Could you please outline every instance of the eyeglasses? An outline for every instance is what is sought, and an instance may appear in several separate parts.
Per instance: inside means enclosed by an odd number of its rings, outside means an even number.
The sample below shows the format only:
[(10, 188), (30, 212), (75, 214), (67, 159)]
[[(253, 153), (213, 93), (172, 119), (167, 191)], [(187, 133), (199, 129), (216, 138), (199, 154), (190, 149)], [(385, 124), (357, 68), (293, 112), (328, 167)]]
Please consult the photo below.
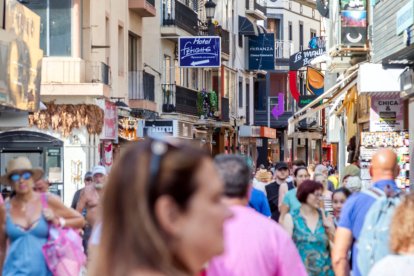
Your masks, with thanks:
[(174, 145), (172, 142), (162, 138), (163, 137), (151, 137), (150, 139), (152, 140), (151, 144), (150, 171), (149, 180), (147, 188), (148, 189), (148, 193), (152, 198), (151, 192), (154, 185), (154, 183), (159, 173), (161, 163), (162, 159), (168, 151), (169, 147), (177, 149), (179, 145)]
[(10, 175), (9, 179), (13, 182), (17, 182), (18, 181), (22, 178), (25, 180), (27, 180), (31, 178), (32, 177), (32, 173), (27, 171), (27, 172), (18, 173), (14, 173)]

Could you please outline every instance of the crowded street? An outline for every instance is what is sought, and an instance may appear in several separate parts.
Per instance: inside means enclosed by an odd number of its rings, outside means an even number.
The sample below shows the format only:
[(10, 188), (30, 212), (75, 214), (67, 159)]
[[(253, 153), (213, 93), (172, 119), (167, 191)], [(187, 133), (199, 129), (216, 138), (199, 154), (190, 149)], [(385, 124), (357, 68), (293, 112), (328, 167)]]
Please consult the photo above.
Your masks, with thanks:
[(414, 0), (26, 0), (0, 0), (0, 275), (9, 276), (414, 276), (414, 139)]

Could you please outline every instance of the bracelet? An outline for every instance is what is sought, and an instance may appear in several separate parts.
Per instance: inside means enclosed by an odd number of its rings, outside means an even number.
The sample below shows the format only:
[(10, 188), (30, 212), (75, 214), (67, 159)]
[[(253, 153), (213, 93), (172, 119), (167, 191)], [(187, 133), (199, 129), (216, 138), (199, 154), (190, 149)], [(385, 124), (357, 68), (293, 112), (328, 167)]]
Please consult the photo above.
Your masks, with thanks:
[(60, 227), (62, 227), (63, 228), (66, 224), (66, 220), (62, 217), (59, 218), (59, 223)]

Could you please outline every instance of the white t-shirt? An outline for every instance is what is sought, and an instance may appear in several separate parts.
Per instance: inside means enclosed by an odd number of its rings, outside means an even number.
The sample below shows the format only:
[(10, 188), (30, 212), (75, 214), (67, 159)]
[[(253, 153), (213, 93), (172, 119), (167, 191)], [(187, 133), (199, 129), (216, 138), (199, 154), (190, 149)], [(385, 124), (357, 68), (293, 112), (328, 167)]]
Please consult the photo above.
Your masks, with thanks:
[(389, 255), (384, 258), (374, 265), (369, 274), (369, 276), (410, 276), (414, 275), (414, 255)]

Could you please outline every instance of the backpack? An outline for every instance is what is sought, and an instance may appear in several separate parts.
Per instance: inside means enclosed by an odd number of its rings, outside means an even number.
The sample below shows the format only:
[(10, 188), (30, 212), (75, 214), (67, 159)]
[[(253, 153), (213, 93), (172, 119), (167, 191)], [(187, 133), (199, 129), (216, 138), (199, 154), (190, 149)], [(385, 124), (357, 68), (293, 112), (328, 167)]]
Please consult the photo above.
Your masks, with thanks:
[(395, 209), (401, 201), (398, 193), (393, 195), (390, 195), (379, 189), (372, 188), (363, 192), (377, 199), (369, 209), (366, 215), (357, 243), (358, 254), (357, 257), (357, 262), (360, 273), (364, 276), (367, 276), (373, 265), (390, 253), (389, 243), (390, 233), (389, 234), (391, 222)]

